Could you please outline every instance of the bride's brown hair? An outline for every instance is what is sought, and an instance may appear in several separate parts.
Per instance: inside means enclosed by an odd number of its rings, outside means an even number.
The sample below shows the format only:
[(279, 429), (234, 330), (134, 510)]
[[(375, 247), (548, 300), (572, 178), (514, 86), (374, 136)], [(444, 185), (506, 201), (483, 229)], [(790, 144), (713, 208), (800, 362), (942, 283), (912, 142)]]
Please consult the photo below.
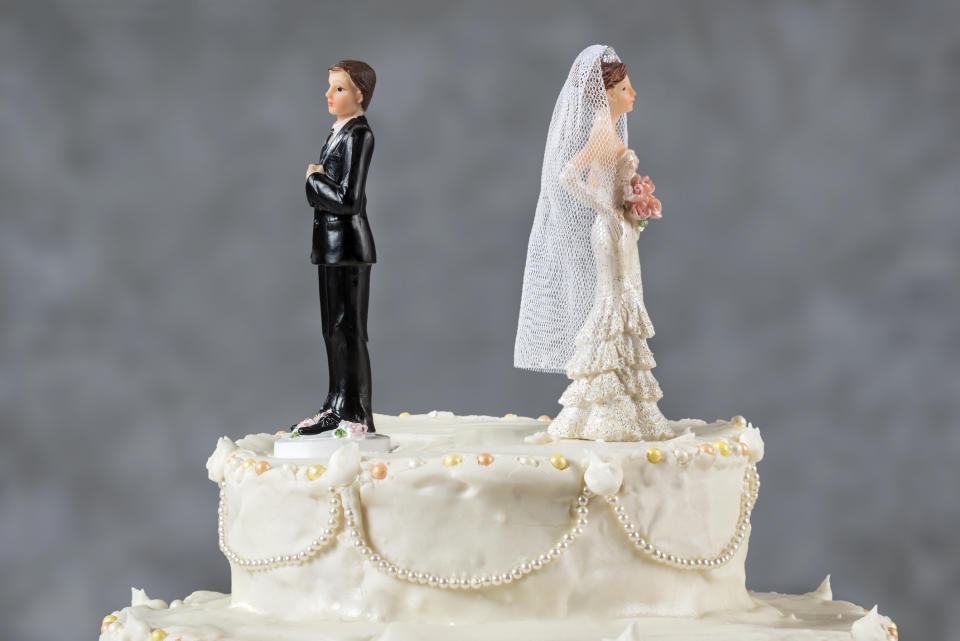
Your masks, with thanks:
[(614, 61), (612, 62), (602, 62), (601, 67), (602, 77), (605, 89), (609, 90), (626, 77), (627, 73), (627, 67), (622, 61)]

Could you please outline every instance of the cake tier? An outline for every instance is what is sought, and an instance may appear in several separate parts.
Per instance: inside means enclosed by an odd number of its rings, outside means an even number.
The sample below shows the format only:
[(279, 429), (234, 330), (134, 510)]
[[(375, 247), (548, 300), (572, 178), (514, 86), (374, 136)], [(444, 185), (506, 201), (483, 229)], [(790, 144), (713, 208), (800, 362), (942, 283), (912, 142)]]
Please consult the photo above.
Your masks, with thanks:
[(349, 442), (327, 461), (273, 458), (274, 441), (290, 436), (253, 435), (235, 443), (222, 438), (208, 464), (211, 479), (222, 485), (221, 545), (232, 564), (232, 606), (288, 620), (299, 619), (465, 624), (495, 621), (570, 618), (617, 619), (652, 615), (686, 617), (721, 611), (745, 611), (754, 606), (745, 588), (744, 565), (749, 514), (756, 491), (755, 463), (763, 456), (759, 432), (751, 426), (687, 420), (669, 424), (677, 436), (668, 441), (619, 443), (528, 438), (548, 423), (526, 418), (456, 417), (448, 413), (376, 418), (379, 430), (391, 436), (395, 446), (389, 453), (362, 457)]
[(212, 592), (198, 592), (171, 604), (149, 599), (141, 590), (135, 590), (131, 606), (108, 615), (99, 641), (146, 641), (154, 637), (190, 641), (688, 641), (692, 639), (709, 639), (713, 641), (895, 641), (898, 629), (889, 618), (844, 601), (834, 601), (831, 594), (821, 586), (816, 592), (800, 596), (769, 593), (754, 593), (751, 610), (716, 613), (697, 618), (651, 617), (607, 619), (585, 618), (570, 620), (531, 620), (511, 622), (488, 622), (453, 626), (436, 624), (358, 622), (338, 622), (315, 618), (282, 620), (233, 606), (230, 596)]

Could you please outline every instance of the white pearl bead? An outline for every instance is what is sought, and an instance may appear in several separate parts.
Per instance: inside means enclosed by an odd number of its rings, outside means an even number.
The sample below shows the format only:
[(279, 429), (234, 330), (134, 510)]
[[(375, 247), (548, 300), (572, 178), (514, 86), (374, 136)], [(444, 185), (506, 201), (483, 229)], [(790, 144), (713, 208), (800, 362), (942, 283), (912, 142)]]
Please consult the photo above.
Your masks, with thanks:
[(442, 589), (447, 589), (449, 586), (449, 582), (447, 578), (443, 577), (439, 577), (437, 581), (437, 586)]
[(571, 532), (571, 533), (574, 537), (578, 537), (582, 535), (583, 533), (583, 529), (579, 526), (574, 528)]
[(431, 586), (431, 587), (435, 587), (437, 586), (439, 582), (439, 578), (435, 575), (429, 575), (428, 577), (427, 584)]
[(543, 566), (543, 562), (538, 559), (534, 559), (530, 564), (534, 571), (535, 570), (540, 570)]
[(398, 579), (402, 579), (404, 580), (407, 578), (408, 572), (406, 569), (402, 568), (398, 568), (396, 574)]
[(579, 519), (576, 521), (576, 525), (581, 528), (586, 526), (589, 522), (585, 519)]
[(513, 578), (512, 574), (508, 573), (504, 573), (500, 575), (501, 581), (503, 584), (507, 584), (512, 583), (513, 579)]
[(494, 574), (491, 578), (491, 581), (492, 585), (497, 586), (501, 585), (503, 582), (502, 576), (498, 574)]

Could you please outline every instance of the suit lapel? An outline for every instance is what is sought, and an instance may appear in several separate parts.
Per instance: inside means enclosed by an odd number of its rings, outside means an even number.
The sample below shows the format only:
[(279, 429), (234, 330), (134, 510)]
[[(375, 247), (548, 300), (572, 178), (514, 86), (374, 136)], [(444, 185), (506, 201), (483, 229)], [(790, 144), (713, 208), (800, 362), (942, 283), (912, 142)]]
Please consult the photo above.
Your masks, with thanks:
[(319, 164), (323, 164), (324, 160), (329, 154), (342, 140), (348, 131), (361, 122), (361, 118), (365, 120), (365, 116), (361, 115), (350, 120), (341, 127), (337, 133), (328, 135), (327, 141), (321, 151)]

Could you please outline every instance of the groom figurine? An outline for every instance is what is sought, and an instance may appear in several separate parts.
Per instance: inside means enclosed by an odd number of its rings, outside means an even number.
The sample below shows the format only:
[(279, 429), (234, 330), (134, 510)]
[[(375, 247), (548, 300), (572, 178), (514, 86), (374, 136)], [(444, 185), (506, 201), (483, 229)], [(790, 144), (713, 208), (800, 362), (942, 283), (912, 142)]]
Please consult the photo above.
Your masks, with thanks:
[(375, 72), (367, 63), (354, 60), (342, 60), (329, 67), (329, 88), (325, 94), (329, 113), (338, 117), (320, 153), (318, 163), (309, 165), (306, 174), (306, 197), (314, 212), (311, 262), (318, 266), (319, 290), (323, 335), (326, 349), (329, 378), (328, 394), (318, 413), (293, 427), (299, 434), (315, 434), (338, 428), (341, 421), (366, 425), (366, 431), (374, 432), (371, 373), (367, 344), (367, 321), (371, 265), (376, 262), (375, 247), (366, 214), (365, 186), (368, 168), (374, 148), (374, 137), (364, 114), (370, 103), (376, 82)]

